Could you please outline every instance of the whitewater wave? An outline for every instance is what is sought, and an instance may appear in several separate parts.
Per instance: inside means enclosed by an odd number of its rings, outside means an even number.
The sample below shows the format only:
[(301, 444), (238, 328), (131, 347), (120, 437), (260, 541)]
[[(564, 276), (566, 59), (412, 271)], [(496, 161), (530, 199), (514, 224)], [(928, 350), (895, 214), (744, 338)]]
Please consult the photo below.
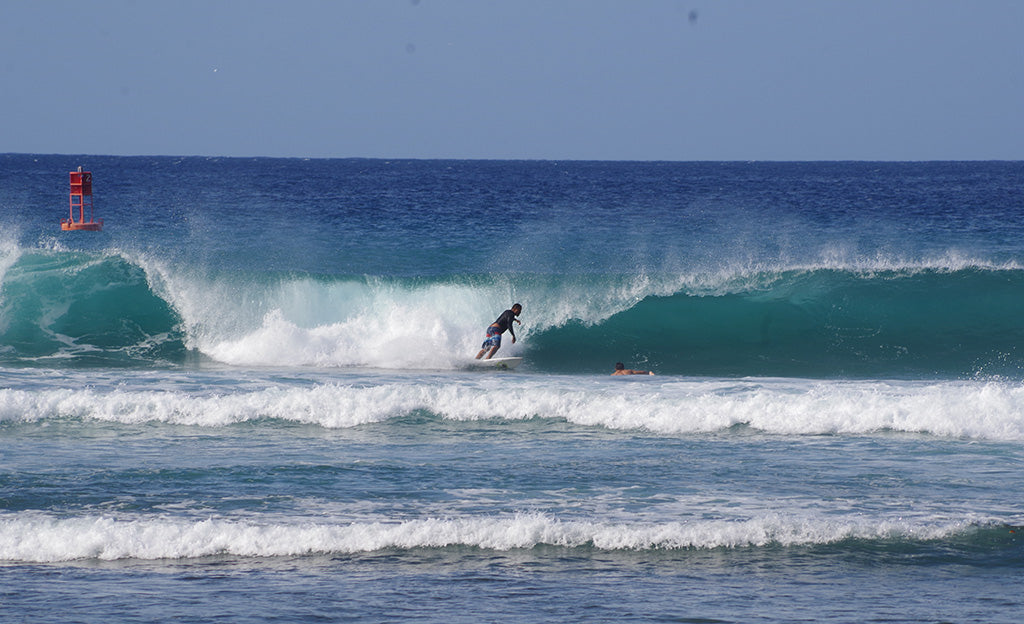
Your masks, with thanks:
[(134, 424), (155, 422), (190, 426), (219, 427), (248, 422), (275, 420), (335, 428), (347, 428), (417, 415), (457, 421), (556, 419), (580, 426), (675, 435), (723, 432), (740, 426), (773, 435), (852, 435), (901, 432), (956, 438), (1009, 441), (1024, 441), (1024, 387), (1014, 383), (983, 382), (906, 383), (892, 382), (826, 382), (771, 380), (660, 380), (648, 377), (636, 384), (613, 378), (585, 383), (575, 380), (503, 375), (501, 379), (440, 378), (416, 383), (377, 383), (366, 385), (317, 384), (310, 387), (278, 387), (202, 397), (182, 392), (83, 389), (41, 390), (0, 389), (0, 423), (27, 423), (66, 419)]
[(602, 551), (659, 551), (750, 548), (776, 545), (785, 547), (833, 544), (850, 540), (873, 542), (930, 542), (990, 529), (1004, 535), (1015, 530), (994, 520), (940, 519), (929, 521), (886, 520), (857, 517), (796, 517), (773, 514), (747, 520), (706, 520), (689, 522), (627, 523), (561, 519), (538, 513), (527, 513), (504, 517), (425, 518), (398, 522), (377, 521), (342, 524), (302, 522), (261, 524), (222, 519), (187, 520), (114, 518), (105, 516), (60, 518), (39, 514), (21, 514), (0, 518), (0, 562), (57, 562), (90, 559), (190, 559), (226, 555), (249, 557), (271, 557), (361, 553), (398, 549), (469, 547), (500, 551), (550, 546), (565, 548), (592, 548)]

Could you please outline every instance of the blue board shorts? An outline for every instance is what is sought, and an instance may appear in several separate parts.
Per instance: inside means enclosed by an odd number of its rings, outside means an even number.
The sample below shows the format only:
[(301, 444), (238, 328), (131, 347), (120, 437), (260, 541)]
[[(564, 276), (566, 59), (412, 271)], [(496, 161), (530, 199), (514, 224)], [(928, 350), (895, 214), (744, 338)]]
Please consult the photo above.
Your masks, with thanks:
[(492, 327), (488, 327), (485, 340), (482, 345), (482, 348), (501, 347), (501, 339), (502, 333), (498, 328)]

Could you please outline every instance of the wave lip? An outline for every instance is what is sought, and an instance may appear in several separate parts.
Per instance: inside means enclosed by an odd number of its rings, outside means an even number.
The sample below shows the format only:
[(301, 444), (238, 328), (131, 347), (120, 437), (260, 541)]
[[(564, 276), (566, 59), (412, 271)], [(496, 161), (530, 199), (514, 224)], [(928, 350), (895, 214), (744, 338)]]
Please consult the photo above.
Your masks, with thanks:
[(375, 521), (344, 524), (318, 523), (255, 523), (221, 519), (187, 520), (159, 519), (119, 519), (101, 516), (61, 519), (43, 515), (0, 519), (0, 562), (55, 562), (79, 560), (164, 559), (190, 559), (226, 555), (249, 557), (271, 557), (363, 553), (394, 549), (469, 547), (500, 551), (550, 546), (565, 548), (592, 548), (602, 551), (662, 551), (830, 545), (846, 541), (919, 543), (946, 540), (1004, 525), (992, 521), (938, 520), (913, 522), (900, 520), (821, 517), (795, 518), (773, 514), (746, 520), (706, 520), (691, 522), (619, 523), (585, 520), (563, 520), (540, 513), (524, 513), (506, 517), (425, 518), (400, 522)]
[(119, 254), (74, 252), (58, 250), (21, 250), (5, 270), (0, 271), (0, 362), (43, 365), (76, 364), (116, 366), (152, 366), (180, 359), (185, 351), (178, 318), (171, 306), (154, 292), (143, 268)]

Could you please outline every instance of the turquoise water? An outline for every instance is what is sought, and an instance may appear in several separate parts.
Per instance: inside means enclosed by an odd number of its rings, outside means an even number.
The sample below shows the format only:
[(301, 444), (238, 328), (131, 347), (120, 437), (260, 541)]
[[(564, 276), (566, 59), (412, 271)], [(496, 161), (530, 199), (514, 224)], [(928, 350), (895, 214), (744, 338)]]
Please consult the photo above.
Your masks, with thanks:
[[(0, 160), (0, 609), (10, 621), (192, 621), (785, 621), (1016, 622), (1024, 561), (1021, 469), (1024, 434), (1022, 163), (636, 163), (311, 160), (4, 155)], [(514, 373), (467, 370), (487, 324), (514, 301), (522, 302), (522, 325), (499, 353), (526, 358)], [(96, 214), (105, 220), (104, 232), (59, 232), (67, 210), (67, 173), (80, 165), (93, 172)], [(610, 377), (616, 360), (656, 376)]]

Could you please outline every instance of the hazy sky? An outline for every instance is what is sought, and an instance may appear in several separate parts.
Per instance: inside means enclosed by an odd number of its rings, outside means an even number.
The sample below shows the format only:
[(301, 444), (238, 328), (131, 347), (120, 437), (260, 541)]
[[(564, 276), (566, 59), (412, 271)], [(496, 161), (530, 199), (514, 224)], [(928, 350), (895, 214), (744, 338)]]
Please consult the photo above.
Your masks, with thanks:
[(0, 152), (37, 153), (329, 157), (656, 160), (868, 160), (1024, 159), (1024, 2), (1013, 0), (266, 0), (98, 0), (93, 2), (5, 0), (0, 11)]

